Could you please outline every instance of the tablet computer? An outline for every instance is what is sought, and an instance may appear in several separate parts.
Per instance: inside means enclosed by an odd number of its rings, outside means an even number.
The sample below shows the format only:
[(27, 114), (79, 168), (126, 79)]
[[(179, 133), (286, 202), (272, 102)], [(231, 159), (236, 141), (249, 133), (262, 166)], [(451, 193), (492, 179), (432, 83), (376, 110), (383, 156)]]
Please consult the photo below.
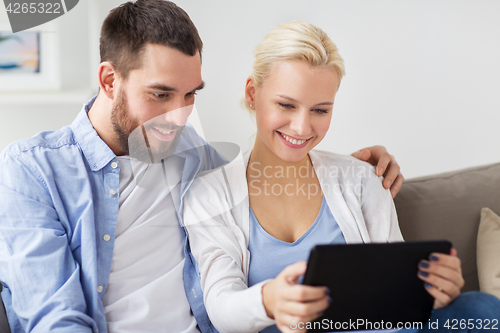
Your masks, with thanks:
[(451, 245), (450, 241), (424, 241), (414, 242), (357, 244), (325, 245), (318, 245), (311, 250), (303, 284), (329, 287), (332, 299), (332, 303), (322, 316), (307, 326), (309, 332), (322, 332), (406, 328), (410, 325), (426, 324), (433, 306), (434, 298), (425, 290), (424, 283), (417, 275), (419, 260), (427, 259), (432, 252), (450, 253)]

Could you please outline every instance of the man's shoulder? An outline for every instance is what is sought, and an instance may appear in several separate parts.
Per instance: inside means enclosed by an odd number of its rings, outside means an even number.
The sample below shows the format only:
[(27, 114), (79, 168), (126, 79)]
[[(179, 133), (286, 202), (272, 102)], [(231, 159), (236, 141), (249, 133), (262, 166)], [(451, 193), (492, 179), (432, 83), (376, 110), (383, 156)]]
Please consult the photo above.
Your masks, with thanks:
[(12, 155), (17, 155), (31, 151), (35, 149), (50, 150), (60, 149), (62, 147), (70, 145), (75, 145), (76, 143), (73, 132), (70, 126), (66, 126), (56, 131), (44, 131), (37, 134), (30, 138), (16, 141), (8, 145), (2, 153)]
[[(30, 193), (36, 190), (35, 182), (47, 189), (51, 183), (61, 181), (67, 181), (66, 175), (75, 175), (76, 168), (81, 165), (81, 152), (74, 139), (71, 129), (67, 126), (57, 131), (52, 131), (40, 132), (31, 138), (14, 142), (7, 147), (0, 155), (0, 183), (4, 186), (20, 193)], [(67, 172), (63, 173), (60, 171), (66, 171), (71, 170), (71, 174)], [(26, 182), (30, 183), (29, 187), (26, 186)]]
[[(75, 139), (74, 134), (70, 126), (66, 126), (56, 131), (44, 131), (39, 133), (28, 139), (16, 141), (10, 144), (4, 149), (0, 155), (0, 161), (10, 158), (18, 160), (37, 162), (35, 161), (41, 159), (39, 160), (57, 159), (63, 156), (68, 156), (73, 154), (68, 155), (68, 151), (74, 151), (74, 154), (79, 154), (80, 150)], [(62, 156), (58, 151), (64, 148), (67, 151)]]

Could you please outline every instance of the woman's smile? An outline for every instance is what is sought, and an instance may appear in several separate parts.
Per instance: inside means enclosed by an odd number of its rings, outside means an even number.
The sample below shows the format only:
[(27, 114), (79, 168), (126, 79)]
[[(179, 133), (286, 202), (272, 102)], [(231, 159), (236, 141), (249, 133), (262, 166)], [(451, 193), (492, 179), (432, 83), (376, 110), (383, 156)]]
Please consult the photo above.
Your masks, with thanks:
[(286, 146), (296, 149), (299, 149), (305, 147), (309, 142), (312, 138), (312, 137), (305, 139), (299, 139), (285, 134), (279, 131), (276, 131), (279, 135), (280, 138)]

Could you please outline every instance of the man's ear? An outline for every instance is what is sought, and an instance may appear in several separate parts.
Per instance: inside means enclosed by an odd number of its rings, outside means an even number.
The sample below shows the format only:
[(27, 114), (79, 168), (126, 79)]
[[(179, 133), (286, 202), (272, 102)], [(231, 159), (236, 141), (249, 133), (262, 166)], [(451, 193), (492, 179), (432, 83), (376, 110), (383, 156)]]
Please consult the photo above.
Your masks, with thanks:
[(109, 62), (105, 61), (100, 64), (98, 68), (98, 81), (100, 89), (109, 99), (113, 100), (115, 96), (118, 74), (113, 64)]
[(247, 78), (245, 89), (245, 98), (248, 109), (249, 107), (251, 110), (255, 110), (255, 86), (253, 78), (251, 76)]

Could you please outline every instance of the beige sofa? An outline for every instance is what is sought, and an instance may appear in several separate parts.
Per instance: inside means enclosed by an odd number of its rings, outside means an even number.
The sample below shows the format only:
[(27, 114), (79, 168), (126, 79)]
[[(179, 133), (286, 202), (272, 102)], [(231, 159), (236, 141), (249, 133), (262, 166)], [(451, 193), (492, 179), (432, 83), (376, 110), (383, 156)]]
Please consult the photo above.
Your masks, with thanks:
[(463, 291), (479, 290), (478, 275), (476, 260), (477, 237), (482, 208), (487, 207), (500, 215), (500, 163), (431, 176), (412, 179), (405, 182), (402, 189), (395, 199), (396, 208), (402, 233), (406, 241), (433, 239), (449, 239), (457, 250), (462, 263), (462, 268), (465, 284)]
[[(402, 189), (395, 199), (401, 229), (405, 240), (449, 239), (457, 250), (462, 262), (463, 275), (465, 280), (463, 291), (479, 290), (478, 276), (476, 260), (476, 243), (481, 210), (484, 207), (488, 207), (500, 215), (500, 163), (431, 176), (407, 180)], [(2, 303), (0, 301), (0, 333), (9, 332)]]

